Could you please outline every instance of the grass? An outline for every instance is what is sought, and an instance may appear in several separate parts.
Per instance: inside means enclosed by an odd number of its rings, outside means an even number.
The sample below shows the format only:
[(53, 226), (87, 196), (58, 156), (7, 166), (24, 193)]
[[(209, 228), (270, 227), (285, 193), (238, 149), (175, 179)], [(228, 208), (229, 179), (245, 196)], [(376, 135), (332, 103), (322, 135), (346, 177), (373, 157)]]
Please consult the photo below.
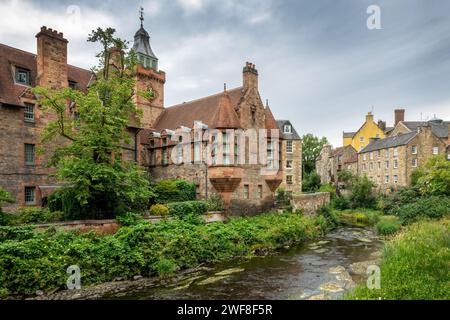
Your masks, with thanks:
[(397, 217), (395, 216), (382, 216), (379, 221), (375, 226), (377, 231), (379, 235), (391, 235), (397, 233), (401, 228), (401, 223)]
[(338, 211), (338, 210), (334, 211), (338, 217), (341, 224), (349, 226), (361, 227), (365, 227), (372, 226), (376, 225), (382, 216), (382, 212), (380, 211), (368, 209), (349, 209), (347, 210)]
[(358, 286), (353, 293), (347, 295), (346, 299), (363, 299), (410, 300), (450, 300), (450, 218), (445, 218), (439, 221), (421, 221), (407, 227), (405, 231), (400, 233), (385, 246), (381, 267), (381, 289), (370, 290), (365, 286)]

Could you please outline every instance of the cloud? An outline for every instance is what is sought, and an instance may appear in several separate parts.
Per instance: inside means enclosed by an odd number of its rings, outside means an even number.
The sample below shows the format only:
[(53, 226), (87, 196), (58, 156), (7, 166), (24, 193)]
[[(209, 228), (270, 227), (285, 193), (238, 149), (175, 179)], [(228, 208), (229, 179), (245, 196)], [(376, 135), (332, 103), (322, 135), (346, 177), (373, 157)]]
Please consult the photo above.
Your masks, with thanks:
[(190, 14), (201, 10), (203, 9), (206, 3), (206, 1), (204, 0), (177, 0), (178, 5), (181, 7), (186, 14)]

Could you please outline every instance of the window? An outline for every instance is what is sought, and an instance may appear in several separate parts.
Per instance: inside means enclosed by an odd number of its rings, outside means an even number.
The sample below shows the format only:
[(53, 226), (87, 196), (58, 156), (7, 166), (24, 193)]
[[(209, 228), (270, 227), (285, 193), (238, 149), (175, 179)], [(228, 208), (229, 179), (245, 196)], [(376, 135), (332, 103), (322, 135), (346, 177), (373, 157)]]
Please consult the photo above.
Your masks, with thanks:
[(387, 175), (385, 177), (385, 182), (386, 184), (389, 183), (390, 179), (390, 177), (391, 176)]
[(263, 198), (263, 189), (262, 185), (258, 185), (258, 198), (261, 199)]
[(25, 204), (28, 205), (34, 205), (35, 203), (35, 187), (25, 187), (25, 192), (24, 196)]
[(363, 164), (362, 166), (362, 170), (365, 171), (366, 169), (366, 164)]
[(371, 161), (372, 159), (373, 161), (374, 157), (373, 152), (371, 152), (369, 156)]
[(438, 155), (439, 153), (439, 148), (435, 146), (434, 146), (432, 151), (433, 155)]
[(415, 159), (412, 159), (412, 167), (417, 167), (418, 163), (418, 162), (417, 158), (413, 158)]
[(366, 154), (363, 154), (363, 161), (366, 161), (367, 159), (367, 158)]
[(257, 111), (253, 110), (251, 111), (252, 123), (254, 126), (256, 122), (256, 112)]
[(195, 142), (194, 147), (194, 162), (197, 163), (201, 162), (201, 143), (199, 142)]
[(244, 185), (243, 194), (244, 192), (244, 199), (249, 199), (249, 185)]
[(288, 134), (292, 133), (292, 129), (291, 125), (284, 125), (284, 133)]
[(25, 105), (24, 114), (24, 121), (27, 122), (34, 122), (35, 120), (34, 106), (35, 105), (26, 103)]
[(293, 153), (293, 142), (291, 141), (287, 141), (286, 144), (286, 152), (289, 153)]
[(393, 168), (396, 169), (398, 168), (398, 161), (396, 158), (393, 163)]
[(415, 154), (413, 155), (417, 154), (417, 146), (415, 145), (413, 146), (412, 146), (411, 150), (412, 154)]
[(293, 167), (293, 160), (287, 160), (286, 163), (286, 169), (292, 169)]
[(363, 143), (364, 143), (364, 137), (360, 137), (360, 142)]
[(394, 157), (398, 157), (398, 148), (394, 148), (393, 151), (393, 155)]
[(18, 67), (16, 67), (15, 74), (15, 79), (16, 83), (17, 83), (25, 85), (30, 85), (30, 72), (29, 70)]
[(293, 183), (293, 176), (291, 175), (287, 175), (286, 178), (286, 182), (288, 185), (292, 185)]
[(385, 150), (385, 158), (389, 158), (389, 150)]
[(385, 161), (385, 169), (389, 169), (389, 161)]
[(240, 164), (239, 155), (239, 138), (238, 136), (234, 136), (234, 164), (236, 165)]
[(229, 165), (231, 164), (231, 160), (230, 155), (231, 154), (230, 145), (228, 141), (229, 140), (229, 136), (226, 132), (222, 132), (223, 153), (223, 164), (225, 165)]
[(397, 184), (398, 182), (398, 176), (396, 175), (394, 175), (394, 183)]
[(377, 158), (380, 159), (381, 157), (381, 152), (379, 149), (377, 152)]
[(379, 139), (380, 137), (380, 135), (378, 134), (376, 134), (376, 138)]
[(372, 170), (374, 169), (373, 162), (370, 162), (370, 163), (369, 167), (370, 171), (374, 171)]
[(33, 144), (25, 144), (25, 165), (34, 165), (35, 163), (35, 145)]
[(77, 82), (70, 80), (69, 79), (68, 84), (70, 88), (75, 90), (77, 86)]

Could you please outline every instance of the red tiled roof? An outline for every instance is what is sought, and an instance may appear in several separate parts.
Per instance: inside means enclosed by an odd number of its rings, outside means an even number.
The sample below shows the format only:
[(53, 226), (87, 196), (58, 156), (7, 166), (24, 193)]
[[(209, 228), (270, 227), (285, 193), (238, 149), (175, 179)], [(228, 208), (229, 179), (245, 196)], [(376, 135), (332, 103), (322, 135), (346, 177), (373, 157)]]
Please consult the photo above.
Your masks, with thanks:
[[(195, 121), (200, 121), (212, 128), (214, 126), (215, 116), (219, 111), (220, 101), (224, 93), (221, 93), (206, 97), (196, 100), (167, 108), (166, 108), (157, 121), (155, 128), (156, 131), (161, 131), (165, 129), (175, 130), (181, 126), (183, 126), (191, 128)], [(234, 109), (238, 106), (239, 102), (243, 95), (243, 88), (241, 87), (227, 91), (231, 106), (231, 108), (227, 108), (225, 113), (229, 113), (230, 109)], [(234, 120), (230, 121), (235, 122)]]
[(213, 129), (236, 129), (241, 128), (240, 122), (235, 110), (232, 105), (230, 98), (227, 92), (223, 92), (219, 99), (219, 104), (212, 120), (211, 127)]
[[(2, 44), (0, 44), (0, 103), (22, 106), (22, 104), (19, 98), (23, 92), (29, 89), (29, 87), (23, 85), (15, 84), (12, 66), (18, 66), (30, 70), (31, 83), (31, 87), (36, 87), (37, 68), (36, 55), (31, 53)], [(77, 82), (78, 89), (85, 91), (93, 75), (91, 71), (68, 65), (68, 79)]]

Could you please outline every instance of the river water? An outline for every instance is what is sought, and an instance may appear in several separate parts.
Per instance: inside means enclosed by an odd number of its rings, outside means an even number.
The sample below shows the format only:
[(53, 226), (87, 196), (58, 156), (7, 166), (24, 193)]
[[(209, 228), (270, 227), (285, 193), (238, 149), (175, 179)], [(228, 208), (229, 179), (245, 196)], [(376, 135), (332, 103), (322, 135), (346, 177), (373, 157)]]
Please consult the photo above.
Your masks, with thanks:
[(275, 255), (241, 260), (236, 260), (214, 265), (186, 276), (175, 281), (135, 290), (116, 296), (108, 297), (115, 299), (190, 299), (194, 300), (225, 299), (334, 299), (339, 298), (356, 284), (364, 281), (366, 266), (375, 263), (383, 244), (371, 230), (356, 228), (341, 228), (329, 234), (322, 239), (291, 248), (286, 248)]

